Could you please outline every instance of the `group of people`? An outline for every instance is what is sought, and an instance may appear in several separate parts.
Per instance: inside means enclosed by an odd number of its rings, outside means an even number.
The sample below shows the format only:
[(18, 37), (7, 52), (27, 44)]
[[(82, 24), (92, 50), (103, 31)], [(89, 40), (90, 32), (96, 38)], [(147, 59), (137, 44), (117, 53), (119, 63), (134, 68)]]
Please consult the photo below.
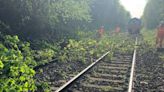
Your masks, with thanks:
[[(131, 36), (135, 36), (135, 37), (139, 35), (140, 35), (141, 25), (141, 20), (137, 19), (138, 18), (134, 18), (130, 20), (128, 24), (128, 32)], [(161, 21), (157, 28), (157, 32), (156, 35), (157, 33), (156, 38), (156, 47), (159, 48), (164, 48), (163, 45), (164, 41), (163, 43), (164, 39), (164, 21)], [(104, 26), (101, 26), (97, 33), (99, 38), (102, 38), (104, 34)], [(121, 30), (119, 26), (116, 26), (114, 33), (116, 34), (120, 33), (120, 29)]]
[[(104, 34), (104, 26), (101, 26), (97, 33), (98, 34), (98, 38), (102, 38)], [(115, 35), (116, 34), (120, 33), (121, 30), (119, 26), (116, 26), (115, 30), (114, 31)]]

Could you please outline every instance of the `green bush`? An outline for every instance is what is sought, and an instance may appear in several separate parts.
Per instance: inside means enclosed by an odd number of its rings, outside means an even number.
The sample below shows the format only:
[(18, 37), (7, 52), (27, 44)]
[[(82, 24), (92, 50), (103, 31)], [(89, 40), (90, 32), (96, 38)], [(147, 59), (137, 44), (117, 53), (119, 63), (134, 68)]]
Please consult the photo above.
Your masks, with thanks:
[(45, 63), (47, 63), (51, 60), (52, 60), (53, 57), (55, 52), (52, 50), (48, 48), (47, 49), (41, 50), (36, 51), (35, 58), (37, 61), (37, 65), (41, 65)]
[(13, 36), (13, 37), (8, 35), (4, 37), (5, 41), (4, 42), (0, 42), (0, 91), (3, 92), (24, 92), (33, 91), (33, 92), (38, 88), (35, 86), (35, 82), (34, 78), (35, 72), (33, 69), (34, 66), (36, 66), (36, 63), (33, 58), (32, 55), (30, 48), (29, 49), (30, 44), (28, 43), (23, 43), (19, 40), (17, 36)]

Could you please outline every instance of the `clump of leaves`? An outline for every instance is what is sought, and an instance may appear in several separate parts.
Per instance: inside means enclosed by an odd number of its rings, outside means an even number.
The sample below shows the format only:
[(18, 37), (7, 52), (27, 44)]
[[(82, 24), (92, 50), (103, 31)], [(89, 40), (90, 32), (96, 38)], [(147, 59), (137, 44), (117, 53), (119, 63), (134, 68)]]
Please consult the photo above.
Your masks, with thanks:
[(19, 40), (17, 36), (13, 36), (13, 37), (8, 35), (8, 36), (3, 37), (5, 38), (4, 44), (3, 42), (0, 42), (0, 91), (3, 92), (10, 92), (8, 91), (16, 92), (25, 91), (23, 92), (34, 91), (37, 89), (35, 85), (35, 81), (33, 78), (35, 74), (35, 72), (33, 69), (34, 66), (36, 66), (36, 63), (33, 58), (32, 55), (30, 48), (29, 49), (30, 44), (28, 43), (24, 43)]
[(40, 81), (36, 83), (37, 87), (38, 92), (39, 91), (50, 92), (50, 88), (48, 84), (48, 83)]
[(62, 51), (60, 46), (59, 43), (49, 43), (45, 41), (35, 41), (35, 46), (33, 42), (33, 44), (35, 48), (34, 55), (34, 57), (37, 62), (37, 66), (42, 65), (43, 65), (52, 61), (52, 59), (54, 59), (58, 58), (58, 53), (60, 53)]
[(41, 65), (50, 61), (50, 59), (51, 61), (54, 56), (55, 52), (53, 50), (46, 48), (48, 49), (40, 50), (36, 51), (35, 59), (37, 60), (37, 65)]

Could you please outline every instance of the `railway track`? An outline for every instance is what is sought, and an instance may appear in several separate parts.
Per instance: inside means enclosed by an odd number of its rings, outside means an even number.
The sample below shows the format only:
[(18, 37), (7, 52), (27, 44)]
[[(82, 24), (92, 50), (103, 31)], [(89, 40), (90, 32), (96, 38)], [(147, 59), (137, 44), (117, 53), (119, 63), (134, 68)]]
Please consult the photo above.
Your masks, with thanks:
[[(127, 90), (128, 88), (129, 75), (131, 66), (131, 62), (132, 56), (130, 55), (121, 55), (117, 54), (113, 57), (118, 57), (110, 61), (105, 61), (101, 62), (96, 66), (89, 72), (86, 74), (69, 88), (64, 91), (68, 91), (77, 92), (77, 91), (84, 92), (107, 92), (111, 91), (116, 92), (120, 91), (123, 92)], [(57, 90), (56, 92), (58, 92)]]
[[(74, 77), (63, 85), (59, 87), (52, 87), (51, 90), (57, 92), (128, 92), (126, 91), (131, 92), (133, 87), (133, 82), (134, 70), (136, 55), (136, 50), (135, 48), (134, 53), (128, 54), (123, 54), (115, 53), (112, 59), (113, 60), (109, 60), (105, 59), (105, 56), (108, 55), (109, 52), (106, 53), (101, 57), (78, 74), (76, 75), (71, 75), (74, 76)], [(137, 44), (136, 42), (135, 44)]]

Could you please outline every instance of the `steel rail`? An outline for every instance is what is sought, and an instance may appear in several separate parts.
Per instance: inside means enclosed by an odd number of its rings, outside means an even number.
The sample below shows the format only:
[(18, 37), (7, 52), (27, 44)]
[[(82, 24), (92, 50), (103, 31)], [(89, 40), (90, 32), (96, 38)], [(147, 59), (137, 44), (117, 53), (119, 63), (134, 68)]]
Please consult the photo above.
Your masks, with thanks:
[[(136, 47), (135, 48), (133, 55), (132, 64), (130, 76), (128, 90), (128, 92), (134, 92), (132, 91), (133, 89), (133, 82), (134, 72), (136, 60)], [(137, 45), (137, 40), (138, 40), (136, 36), (135, 46), (138, 46)]]
[(94, 62), (88, 66), (88, 67), (83, 70), (77, 75), (70, 80), (58, 89), (54, 92), (61, 92), (65, 90), (69, 87), (78, 79), (84, 74), (88, 71), (94, 66), (107, 55), (108, 55), (110, 51), (109, 51), (104, 54)]

